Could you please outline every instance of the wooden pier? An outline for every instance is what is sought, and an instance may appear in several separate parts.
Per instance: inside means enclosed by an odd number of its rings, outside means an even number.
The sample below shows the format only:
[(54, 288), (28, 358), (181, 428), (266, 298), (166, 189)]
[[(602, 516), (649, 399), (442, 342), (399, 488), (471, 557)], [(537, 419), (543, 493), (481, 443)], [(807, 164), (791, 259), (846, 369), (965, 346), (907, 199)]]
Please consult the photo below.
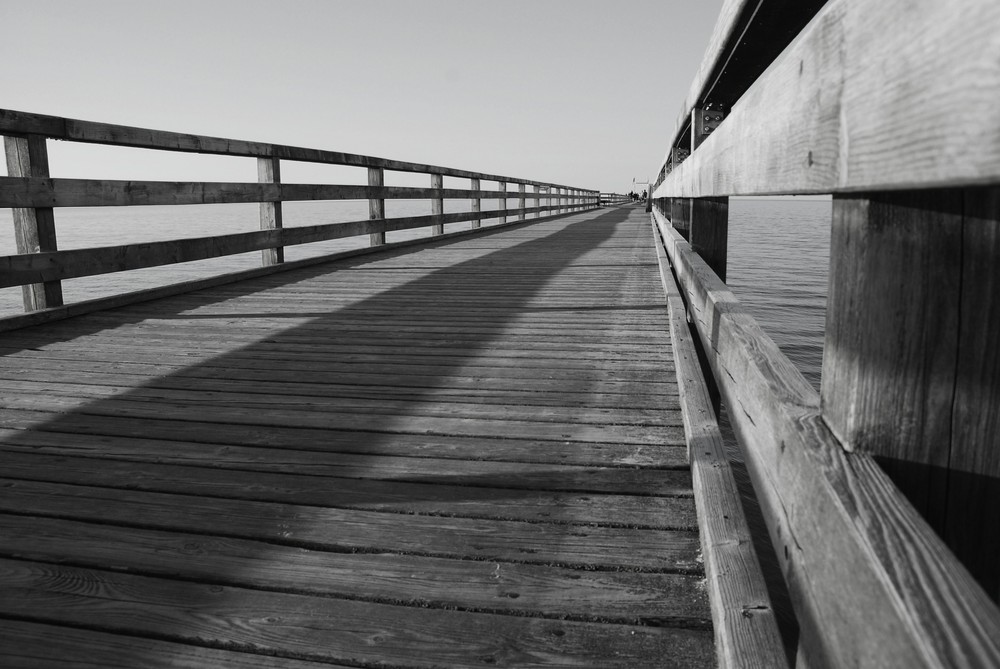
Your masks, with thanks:
[(711, 621), (666, 311), (648, 219), (642, 207), (584, 213), (510, 230), (362, 256), (0, 335), (0, 416), (3, 470), (0, 525), (3, 548), (0, 607), (5, 666), (78, 658), (83, 664), (257, 666), (282, 658), (280, 667), (315, 660), (355, 666), (713, 666)]
[[(901, 0), (727, 0), (645, 203), (598, 190), (369, 156), (114, 125), (0, 109), (9, 176), (0, 177), (0, 207), (13, 209), (18, 253), (0, 258), (0, 287), (22, 286), (26, 313), (0, 319), (0, 665), (98, 667), (799, 667), (987, 668), (1000, 666), (1000, 456), (1000, 361), (994, 339), (1000, 324), (1000, 60), (1000, 5), (986, 0), (911, 3)], [(832, 259), (822, 386), (817, 394), (726, 286), (729, 196), (833, 194)], [(66, 251), (55, 240), (58, 208), (260, 202), (259, 231)], [(256, 183), (122, 181), (59, 178), (47, 159), (50, 140), (231, 156), (257, 162)], [(65, 305), (61, 283), (75, 278), (260, 251), (261, 268)], [(716, 418), (725, 406), (770, 537), (751, 536)], [(368, 200), (365, 220), (285, 227), (281, 204), (298, 200)], [(287, 161), (356, 167), (368, 185), (284, 183), (280, 166)], [(754, 543), (783, 576), (795, 621), (780, 628)], [(356, 236), (370, 247), (286, 263), (284, 247)], [(426, 200), (428, 215), (386, 217), (385, 200)], [(390, 185), (397, 173), (423, 174), (429, 186)], [(424, 239), (397, 242), (386, 233), (427, 228)]]

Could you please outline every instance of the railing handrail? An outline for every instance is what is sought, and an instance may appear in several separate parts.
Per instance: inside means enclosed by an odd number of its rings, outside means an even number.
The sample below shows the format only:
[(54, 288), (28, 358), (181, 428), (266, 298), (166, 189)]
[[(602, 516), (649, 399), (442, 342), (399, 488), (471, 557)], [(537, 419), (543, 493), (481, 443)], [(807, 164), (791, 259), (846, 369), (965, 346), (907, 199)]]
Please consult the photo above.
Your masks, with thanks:
[(312, 148), (199, 135), (67, 118), (0, 108), (0, 135), (38, 135), (53, 139), (135, 148), (253, 158), (276, 158), (289, 161), (384, 169), (391, 171), (433, 174), (466, 179), (473, 179), (558, 188), (576, 188), (566, 185), (398, 160)]
[[(498, 219), (502, 225), (511, 216), (522, 222), (529, 216), (557, 215), (599, 206), (599, 192), (565, 185), (339, 152), (220, 138), (108, 124), (0, 109), (0, 134), (4, 134), (9, 176), (0, 178), (0, 208), (13, 208), (19, 253), (0, 258), (0, 287), (24, 285), (26, 312), (62, 306), (61, 280), (226, 256), (260, 250), (264, 265), (280, 265), (284, 259), (283, 247), (369, 234), (372, 247), (385, 244), (385, 232), (430, 227), (432, 235), (442, 235), (446, 224), (470, 221), (478, 229), (483, 220)], [(65, 251), (56, 249), (54, 209), (63, 207), (261, 203), (260, 231)], [(258, 183), (235, 182), (165, 181), (51, 178), (46, 142), (53, 138), (87, 143), (254, 158), (258, 163)], [(331, 201), (368, 200), (370, 216), (364, 220), (286, 228), (282, 227), (281, 204), (285, 201)], [(367, 169), (368, 185), (281, 183), (280, 166), (282, 160), (349, 166)], [(430, 203), (430, 215), (385, 218), (384, 201), (396, 199), (427, 199)], [(384, 170), (429, 174), (430, 188), (384, 186)], [(471, 200), (471, 212), (444, 213), (444, 199)], [(469, 179), (469, 188), (443, 188), (444, 176)], [(482, 199), (498, 200), (497, 209), (482, 211)], [(497, 189), (481, 189), (481, 180), (497, 182)], [(517, 199), (517, 207), (507, 208), (508, 199)], [(517, 184), (517, 190), (508, 190), (507, 184)]]

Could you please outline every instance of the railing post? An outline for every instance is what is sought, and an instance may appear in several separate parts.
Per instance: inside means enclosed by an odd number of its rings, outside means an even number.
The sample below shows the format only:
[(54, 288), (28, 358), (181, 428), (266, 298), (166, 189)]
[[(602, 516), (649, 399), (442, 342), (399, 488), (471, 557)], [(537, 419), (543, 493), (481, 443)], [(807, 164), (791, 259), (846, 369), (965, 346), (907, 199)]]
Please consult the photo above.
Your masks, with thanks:
[[(534, 194), (534, 206), (537, 210), (540, 207), (541, 197), (540, 198), (541, 187), (537, 185), (533, 186)], [(541, 211), (536, 211), (535, 218), (539, 218), (543, 215)]]
[(1000, 507), (1000, 355), (995, 340), (1000, 320), (1000, 187), (839, 195), (834, 196), (829, 293), (821, 395), (824, 420), (848, 449), (869, 452), (994, 599), (1000, 598), (1000, 529), (994, 510)]
[[(369, 219), (373, 221), (377, 220), (381, 220), (385, 218), (385, 202), (384, 198), (369, 198)], [(369, 167), (367, 170), (367, 179), (369, 187), (384, 187), (384, 168)], [(384, 244), (386, 237), (385, 231), (369, 233), (369, 246), (376, 246)]]
[(702, 257), (722, 281), (726, 280), (728, 232), (728, 197), (723, 197), (691, 198), (691, 215), (689, 233), (689, 239), (692, 249)]
[[(260, 230), (280, 230), (282, 226), (282, 204), (280, 200), (272, 202), (261, 202), (259, 207), (260, 211)], [(257, 158), (258, 178), (258, 183), (280, 183), (280, 159), (273, 157), (261, 157)], [(284, 262), (283, 247), (279, 246), (261, 250), (263, 266), (269, 266)]]
[[(440, 218), (443, 214), (443, 198), (439, 197), (432, 197), (432, 215), (436, 217), (437, 222), (432, 225), (432, 235), (440, 235), (444, 233), (443, 223)], [(431, 189), (443, 189), (443, 175), (439, 174), (431, 174)]]
[(519, 186), (519, 207), (518, 220), (525, 220), (525, 184), (521, 183)]
[[(12, 209), (15, 232), (16, 248), (19, 254), (27, 254), (57, 250), (56, 235), (53, 208), (16, 208)], [(48, 178), (50, 174), (45, 136), (29, 135), (25, 137), (4, 137), (7, 168), (9, 177), (25, 177)], [(60, 280), (21, 286), (25, 312), (63, 305), (63, 298)]]
[[(471, 211), (478, 214), (481, 213), (481, 198), (477, 197), (472, 197), (471, 207)], [(480, 190), (481, 187), (480, 178), (470, 178), (470, 186), (471, 190), (476, 191)], [(481, 219), (477, 218), (471, 222), (471, 229), (477, 229), (481, 227)]]
[(501, 193), (498, 197), (498, 209), (503, 213), (498, 219), (498, 223), (502, 224), (506, 222), (506, 212), (507, 208), (506, 197), (506, 182), (498, 182), (498, 190)]

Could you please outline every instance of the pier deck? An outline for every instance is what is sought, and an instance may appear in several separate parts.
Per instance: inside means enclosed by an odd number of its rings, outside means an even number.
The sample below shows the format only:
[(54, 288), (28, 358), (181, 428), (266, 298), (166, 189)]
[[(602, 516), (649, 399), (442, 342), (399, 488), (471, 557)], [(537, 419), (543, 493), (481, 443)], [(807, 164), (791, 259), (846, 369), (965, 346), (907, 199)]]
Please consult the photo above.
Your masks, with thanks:
[(8, 667), (74, 661), (76, 666), (593, 666), (712, 666), (716, 659), (664, 300), (647, 215), (638, 207), (590, 212), (455, 240), (431, 241), (417, 251), (386, 251), (0, 335), (0, 488), (0, 664)]

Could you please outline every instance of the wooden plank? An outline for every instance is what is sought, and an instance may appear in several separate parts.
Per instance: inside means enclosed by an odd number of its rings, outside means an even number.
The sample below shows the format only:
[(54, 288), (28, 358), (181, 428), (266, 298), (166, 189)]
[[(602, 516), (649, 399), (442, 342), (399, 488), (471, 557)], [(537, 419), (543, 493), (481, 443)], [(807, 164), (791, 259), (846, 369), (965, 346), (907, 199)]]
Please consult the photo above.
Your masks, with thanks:
[[(211, 494), (211, 485), (218, 485), (218, 497), (230, 489), (235, 498), (258, 498), (259, 493), (239, 477), (230, 477), (226, 471), (196, 471), (191, 466), (259, 472), (253, 481), (274, 483), (275, 495), (295, 495), (279, 498), (291, 502), (383, 510), (383, 506), (394, 512), (408, 512), (386, 486), (372, 485), (373, 490), (385, 490), (387, 502), (359, 497), (360, 488), (344, 480), (337, 491), (314, 489), (318, 477), (374, 481), (402, 481), (433, 485), (411, 501), (415, 514), (428, 505), (427, 514), (462, 515), (466, 500), (470, 509), (478, 502), (474, 516), (487, 516), (491, 513), (483, 503), (498, 497), (488, 489), (501, 488), (513, 499), (510, 514), (537, 521), (547, 516), (535, 503), (519, 504), (513, 490), (579, 493), (559, 496), (566, 504), (566, 517), (549, 507), (551, 522), (587, 517), (579, 512), (594, 506), (585, 496), (590, 493), (617, 495), (623, 517), (672, 507), (684, 509), (688, 504), (625, 498), (662, 496), (682, 498), (691, 496), (691, 478), (686, 468), (678, 470), (548, 464), (496, 461), (467, 461), (450, 458), (356, 455), (341, 453), (329, 457), (318, 453), (271, 452), (248, 449), (232, 449), (214, 460), (201, 456), (205, 446), (173, 441), (178, 450), (153, 459), (157, 462), (176, 463), (182, 468), (152, 463), (125, 440), (60, 434), (19, 435), (4, 431), (5, 471), (9, 476), (73, 482), (72, 475), (102, 486), (118, 485), (106, 472), (114, 471), (125, 481), (132, 470), (136, 479), (154, 479), (152, 484), (136, 483), (137, 488), (166, 490), (169, 481), (192, 488), (204, 487), (199, 494)], [(645, 514), (640, 524), (637, 515), (631, 525), (654, 525), (670, 522), (670, 528), (688, 528), (681, 520), (656, 520)], [(72, 474), (45, 473), (44, 466), (55, 466), (63, 460)], [(158, 452), (171, 444), (157, 440), (144, 443)], [(609, 520), (606, 514), (595, 511), (606, 525), (621, 525), (624, 521)], [(467, 500), (454, 487), (484, 488), (467, 491)], [(442, 505), (451, 498), (455, 506), (450, 512)], [(39, 451), (34, 458), (26, 455), (33, 447)], [(414, 493), (427, 486), (410, 487)]]
[(676, 166), (654, 193), (655, 197), (677, 196), (690, 197), (867, 191), (944, 187), (996, 183), (1000, 178), (1000, 109), (993, 103), (1000, 95), (1000, 68), (993, 57), (993, 38), (1000, 21), (1000, 6), (987, 0), (960, 0), (916, 5), (902, 0), (832, 0), (733, 108), (731, 115), (687, 161)]
[(505, 439), (501, 450), (496, 440), (482, 437), (459, 437), (448, 435), (396, 434), (389, 438), (373, 439), (370, 432), (330, 431), (296, 427), (287, 428), (217, 424), (195, 420), (127, 419), (81, 414), (55, 414), (46, 412), (0, 408), (0, 426), (19, 430), (34, 429), (43, 439), (43, 431), (74, 435), (91, 435), (128, 437), (140, 443), (151, 434), (169, 434), (174, 439), (200, 445), (205, 458), (221, 458), (235, 447), (258, 447), (333, 454), (337, 453), (463, 459), (470, 460), (583, 465), (597, 467), (633, 467), (676, 468), (687, 462), (682, 429), (677, 429), (661, 444), (650, 447), (605, 442), (545, 441), (530, 439)]
[[(15, 233), (15, 242), (18, 253), (25, 254), (56, 251), (57, 246), (54, 216), (52, 207), (17, 207), (12, 210)], [(30, 178), (48, 179), (49, 174), (48, 157), (45, 138), (36, 134), (25, 137), (4, 137), (6, 161), (8, 173), (12, 179)], [(33, 311), (63, 305), (61, 284), (57, 281), (47, 280), (32, 283), (24, 282), (22, 294), (25, 311)]]
[(5, 494), (0, 500), (0, 510), (9, 513), (101, 522), (141, 528), (212, 534), (338, 552), (358, 551), (544, 565), (559, 565), (573, 568), (695, 574), (702, 570), (696, 559), (698, 544), (696, 531), (600, 527), (583, 527), (502, 520), (410, 515), (246, 500), (240, 500), (4, 479)]
[[(330, 201), (372, 199), (467, 199), (471, 197), (501, 197), (502, 191), (386, 186), (380, 183), (370, 183), (366, 186), (323, 184), (291, 184), (276, 182), (245, 183), (241, 182), (183, 182), (161, 181), (28, 178), (10, 176), (0, 178), (0, 207), (50, 207), (138, 206), (161, 205), (243, 203), (293, 201)], [(272, 158), (259, 158), (264, 161), (276, 160)]]
[[(557, 567), (504, 563), (498, 571), (496, 562), (366, 553), (333, 553), (248, 540), (130, 528), (46, 518), (0, 515), (4, 538), (4, 553), (24, 560), (68, 562), (76, 566), (102, 569), (113, 564), (116, 570), (145, 575), (304, 594), (429, 607), (445, 607), (496, 613), (501, 612), (623, 624), (652, 623), (706, 629), (710, 626), (708, 603), (699, 576), (605, 571), (580, 571)], [(66, 556), (67, 547), (72, 547), (72, 556)]]
[(654, 241), (657, 246), (660, 271), (670, 313), (673, 350), (681, 392), (681, 406), (683, 411), (706, 573), (707, 586), (712, 606), (717, 659), (720, 667), (772, 667), (776, 669), (789, 666), (776, 618), (753, 544), (753, 540), (713, 407), (714, 402), (705, 381), (698, 353), (687, 322), (686, 308), (666, 258), (658, 232), (654, 227)]
[(151, 669), (166, 669), (208, 667), (224, 667), (228, 669), (346, 669), (347, 665), (320, 663), (179, 643), (167, 642), (149, 638), (135, 637), (70, 627), (4, 619), (0, 619), (0, 637), (17, 641), (4, 648), (4, 665), (10, 669), (66, 666), (70, 664), (77, 669), (107, 669), (111, 667), (145, 667)]
[(247, 393), (240, 390), (214, 391), (147, 387), (131, 388), (124, 386), (59, 383), (13, 380), (1, 380), (0, 385), (0, 401), (8, 401), (11, 407), (20, 400), (10, 399), (12, 395), (48, 394), (60, 398), (72, 398), (86, 402), (112, 400), (135, 402), (177, 404), (198, 404), (211, 411), (235, 408), (259, 411), (264, 415), (271, 411), (293, 410), (306, 412), (347, 413), (357, 416), (472, 418), (503, 421), (526, 421), (592, 425), (644, 426), (651, 429), (680, 425), (680, 411), (674, 407), (640, 410), (628, 408), (601, 409), (596, 407), (578, 407), (554, 405), (526, 407), (507, 403), (477, 400), (464, 402), (434, 402), (422, 399), (403, 399), (390, 402), (375, 399), (329, 396), (313, 396), (306, 387), (293, 394)]
[[(4, 615), (94, 628), (270, 654), (298, 659), (371, 664), (375, 662), (401, 666), (416, 657), (439, 666), (466, 666), (470, 657), (488, 664), (525, 667), (552, 666), (554, 658), (576, 667), (630, 667), (645, 666), (712, 667), (711, 651), (705, 647), (710, 635), (705, 631), (562, 621), (406, 607), (189, 583), (96, 570), (23, 562), (1, 561)], [(507, 640), (517, 639), (516, 647)]]
[(52, 138), (81, 142), (185, 152), (252, 157), (269, 157), (306, 162), (372, 167), (405, 172), (438, 173), (446, 176), (542, 185), (547, 183), (442, 167), (339, 152), (195, 135), (57, 117), (0, 108), (0, 134), (37, 134)]
[(1000, 611), (868, 455), (846, 453), (821, 418), (817, 393), (742, 308), (736, 298), (661, 218), (656, 221), (690, 306), (690, 315), (706, 350), (740, 441), (795, 607), (808, 660), (816, 666), (989, 666), (1000, 662)]

